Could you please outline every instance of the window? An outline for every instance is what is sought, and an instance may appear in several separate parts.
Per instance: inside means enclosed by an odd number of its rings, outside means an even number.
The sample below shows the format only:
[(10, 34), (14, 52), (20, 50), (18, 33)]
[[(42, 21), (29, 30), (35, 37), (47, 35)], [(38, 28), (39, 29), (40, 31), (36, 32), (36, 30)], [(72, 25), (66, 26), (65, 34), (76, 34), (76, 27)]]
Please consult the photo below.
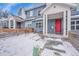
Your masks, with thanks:
[(76, 24), (79, 24), (79, 21), (76, 21)]
[(38, 16), (41, 16), (40, 11), (38, 11)]
[(27, 27), (30, 27), (28, 28), (32, 27), (32, 21), (29, 21), (25, 24), (27, 24)]
[(77, 19), (73, 19), (75, 20), (71, 20), (71, 30), (79, 30), (79, 20)]
[(8, 28), (8, 21), (5, 21), (0, 24), (4, 27), (2, 28)]
[(11, 22), (10, 25), (11, 23), (11, 28), (13, 28), (13, 20), (9, 21)]
[(31, 27), (31, 24), (28, 24), (28, 27)]
[(33, 16), (33, 11), (30, 11), (30, 16)]
[(71, 30), (75, 30), (75, 26), (71, 26)]
[(25, 11), (26, 16), (27, 15), (27, 11)]
[(71, 30), (75, 30), (75, 21), (73, 21), (75, 20), (71, 21)]
[(36, 28), (40, 28), (44, 26), (43, 25), (42, 21), (40, 21), (36, 23)]
[(75, 21), (73, 21), (72, 20), (71, 25), (74, 25), (75, 23)]
[(79, 30), (79, 25), (76, 25), (76, 30)]

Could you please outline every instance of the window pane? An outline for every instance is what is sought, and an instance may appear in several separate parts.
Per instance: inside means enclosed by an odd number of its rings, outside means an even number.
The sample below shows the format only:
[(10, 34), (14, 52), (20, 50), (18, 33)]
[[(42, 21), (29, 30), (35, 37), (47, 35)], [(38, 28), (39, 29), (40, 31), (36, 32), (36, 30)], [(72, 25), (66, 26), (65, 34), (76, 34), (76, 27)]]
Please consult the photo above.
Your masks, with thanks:
[(76, 28), (76, 30), (79, 30), (79, 25), (77, 25)]
[(33, 16), (33, 11), (30, 11), (30, 16)]
[(75, 26), (71, 26), (71, 30), (75, 30)]
[(25, 11), (26, 16), (27, 15), (27, 11)]
[(36, 23), (36, 28), (38, 28), (38, 23)]
[(38, 11), (38, 16), (41, 16), (40, 11)]
[(76, 21), (76, 24), (79, 24), (79, 21)]
[(11, 22), (11, 28), (13, 28), (13, 20), (9, 21)]
[(71, 21), (71, 25), (75, 24), (75, 21)]

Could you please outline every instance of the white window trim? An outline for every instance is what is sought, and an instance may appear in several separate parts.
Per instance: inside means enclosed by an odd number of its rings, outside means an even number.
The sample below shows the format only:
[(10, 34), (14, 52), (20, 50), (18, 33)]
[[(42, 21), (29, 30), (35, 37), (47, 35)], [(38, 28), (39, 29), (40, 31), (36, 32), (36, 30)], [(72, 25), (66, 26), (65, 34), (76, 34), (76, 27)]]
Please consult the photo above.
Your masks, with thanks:
[(30, 11), (30, 16), (33, 16), (33, 11)]
[(71, 22), (74, 21), (76, 23), (70, 26), (75, 26), (75, 29), (73, 30), (77, 30), (76, 27), (78, 25), (79, 25), (78, 23), (77, 25), (76, 22), (79, 21), (78, 19), (74, 20), (71, 20)]

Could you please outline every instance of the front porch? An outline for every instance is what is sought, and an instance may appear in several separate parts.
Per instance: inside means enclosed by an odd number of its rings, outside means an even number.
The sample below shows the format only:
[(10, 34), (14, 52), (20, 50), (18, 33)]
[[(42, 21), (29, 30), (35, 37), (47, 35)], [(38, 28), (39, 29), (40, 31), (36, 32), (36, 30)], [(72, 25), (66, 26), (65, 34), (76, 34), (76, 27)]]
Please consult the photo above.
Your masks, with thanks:
[(43, 35), (53, 34), (60, 35), (64, 37), (68, 36), (68, 32), (71, 30), (70, 27), (71, 29), (70, 25), (71, 27), (70, 21), (71, 23), (71, 9), (69, 8), (74, 7), (74, 5), (62, 4), (63, 5), (59, 4), (52, 4), (48, 6), (41, 12), (43, 15)]
[[(60, 12), (56, 13), (52, 14), (54, 13), (45, 15), (45, 20), (42, 21), (44, 21), (43, 24), (44, 22), (43, 27), (43, 34), (47, 34), (45, 35), (49, 34), (53, 34), (67, 36), (68, 34), (69, 29), (70, 31), (70, 13), (69, 15), (68, 11), (64, 11), (66, 12)], [(46, 23), (45, 24), (45, 22), (46, 22)]]
[(50, 14), (48, 16), (48, 22), (47, 20), (48, 24), (48, 33), (53, 34), (57, 34), (62, 35), (63, 33), (63, 13), (61, 12), (62, 13)]
[(6, 19), (5, 19), (1, 21), (1, 27), (0, 28), (3, 29), (20, 29), (24, 27), (23, 22), (24, 20), (18, 17), (11, 17)]

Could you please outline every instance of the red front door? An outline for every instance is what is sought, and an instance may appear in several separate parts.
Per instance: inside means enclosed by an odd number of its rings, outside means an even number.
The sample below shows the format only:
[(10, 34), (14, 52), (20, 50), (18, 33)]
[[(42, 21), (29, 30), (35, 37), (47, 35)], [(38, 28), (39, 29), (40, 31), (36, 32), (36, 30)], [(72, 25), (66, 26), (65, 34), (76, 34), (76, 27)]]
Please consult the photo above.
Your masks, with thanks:
[(61, 19), (56, 19), (55, 26), (55, 31), (56, 33), (60, 33), (61, 31)]

